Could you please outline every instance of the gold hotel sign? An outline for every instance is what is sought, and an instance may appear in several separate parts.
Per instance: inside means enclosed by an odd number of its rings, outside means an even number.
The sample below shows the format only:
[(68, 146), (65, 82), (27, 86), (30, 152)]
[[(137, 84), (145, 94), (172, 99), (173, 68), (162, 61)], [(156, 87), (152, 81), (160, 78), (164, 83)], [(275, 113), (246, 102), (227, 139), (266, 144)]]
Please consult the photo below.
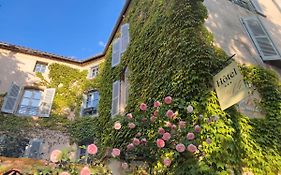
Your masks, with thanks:
[(249, 91), (244, 82), (242, 74), (241, 74), (237, 65), (235, 62), (233, 62), (216, 75), (213, 78), (215, 89), (217, 93), (218, 99), (222, 110), (224, 110), (239, 102), (243, 99), (247, 97)]

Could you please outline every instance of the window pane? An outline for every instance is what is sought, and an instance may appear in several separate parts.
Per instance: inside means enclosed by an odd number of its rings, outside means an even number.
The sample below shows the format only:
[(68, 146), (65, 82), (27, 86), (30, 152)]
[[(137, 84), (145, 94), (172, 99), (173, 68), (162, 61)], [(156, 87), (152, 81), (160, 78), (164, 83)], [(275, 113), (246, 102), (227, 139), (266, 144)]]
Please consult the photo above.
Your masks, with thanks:
[(33, 99), (32, 101), (31, 99), (31, 105), (29, 106), (35, 107), (39, 107), (40, 101), (41, 100), (37, 100)]
[(40, 91), (35, 91), (37, 90), (33, 91), (33, 99), (39, 99), (40, 101), (41, 97), (42, 92)]
[(32, 94), (32, 91), (29, 90), (25, 90), (24, 93), (24, 97), (31, 98)]
[(26, 106), (30, 105), (29, 104), (30, 99), (28, 98), (23, 98), (21, 104), (21, 105)]

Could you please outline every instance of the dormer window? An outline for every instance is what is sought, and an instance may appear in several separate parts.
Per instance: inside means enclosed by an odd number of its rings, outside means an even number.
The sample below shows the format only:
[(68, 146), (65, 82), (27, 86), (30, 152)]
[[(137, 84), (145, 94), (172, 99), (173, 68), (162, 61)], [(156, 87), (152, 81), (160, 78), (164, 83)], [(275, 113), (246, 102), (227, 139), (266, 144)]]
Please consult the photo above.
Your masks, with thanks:
[(89, 77), (90, 79), (94, 78), (98, 75), (99, 67), (97, 66), (90, 68)]
[(34, 72), (45, 73), (47, 67), (47, 63), (37, 62), (36, 63), (34, 68)]

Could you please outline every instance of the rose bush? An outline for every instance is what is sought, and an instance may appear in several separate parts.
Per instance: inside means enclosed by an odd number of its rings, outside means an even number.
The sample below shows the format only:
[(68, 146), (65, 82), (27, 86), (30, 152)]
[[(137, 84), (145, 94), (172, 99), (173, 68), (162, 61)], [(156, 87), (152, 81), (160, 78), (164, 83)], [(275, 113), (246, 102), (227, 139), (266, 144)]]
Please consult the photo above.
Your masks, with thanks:
[[(136, 111), (129, 113), (124, 116), (118, 116), (112, 120), (112, 129), (109, 142), (113, 149), (118, 149), (120, 152), (118, 156), (113, 155), (113, 157), (120, 159), (122, 161), (126, 161), (128, 162), (141, 159), (149, 164), (149, 169), (152, 169), (160, 164), (167, 169), (177, 165), (180, 162), (187, 159), (197, 161), (204, 155), (200, 148), (204, 142), (210, 144), (212, 138), (206, 135), (206, 133), (202, 134), (202, 129), (201, 125), (204, 121), (202, 116), (196, 108), (196, 103), (184, 102), (185, 104), (169, 96), (160, 101), (151, 99), (150, 101), (140, 103), (139, 107)], [(116, 125), (121, 126), (123, 127), (116, 127)]]

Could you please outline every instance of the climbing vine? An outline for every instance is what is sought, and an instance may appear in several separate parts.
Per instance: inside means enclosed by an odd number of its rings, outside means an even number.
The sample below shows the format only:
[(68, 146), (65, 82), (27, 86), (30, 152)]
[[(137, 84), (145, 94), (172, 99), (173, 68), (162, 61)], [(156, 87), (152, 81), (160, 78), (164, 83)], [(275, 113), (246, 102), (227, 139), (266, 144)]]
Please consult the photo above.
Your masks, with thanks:
[[(232, 170), (237, 174), (250, 170), (256, 174), (276, 174), (280, 169), (280, 133), (280, 81), (272, 72), (259, 68), (241, 68), (247, 80), (257, 88), (263, 98), (261, 105), (266, 113), (266, 119), (251, 119), (237, 112), (234, 107), (222, 112), (211, 83), (213, 75), (219, 71), (225, 63), (227, 56), (222, 50), (213, 45), (213, 37), (204, 26), (204, 20), (207, 16), (207, 11), (200, 0), (194, 1), (169, 1), (161, 0), (153, 1), (148, 0), (144, 1), (132, 1), (123, 23), (129, 22), (130, 26), (131, 43), (128, 49), (122, 56), (121, 64), (111, 69), (111, 48), (106, 55), (105, 62), (102, 72), (101, 96), (99, 121), (102, 128), (107, 130), (96, 129), (104, 132), (98, 137), (102, 148), (113, 145), (122, 147), (121, 143), (113, 139), (111, 133), (114, 122), (122, 117), (117, 117), (113, 120), (110, 120), (112, 82), (121, 79), (125, 67), (129, 68), (130, 94), (126, 112), (132, 112), (137, 110), (140, 103), (147, 102), (151, 99), (156, 99), (160, 100), (169, 95), (186, 102), (196, 101), (196, 109), (203, 115), (202, 133), (214, 139), (210, 145), (203, 144), (201, 149), (205, 152), (202, 161), (189, 164), (188, 160), (180, 162), (170, 173), (183, 174), (187, 172), (194, 174), (201, 174), (195, 169), (210, 170), (211, 174), (229, 174)], [(215, 116), (219, 117), (218, 122), (212, 122)], [(122, 139), (130, 139), (124, 132)]]

